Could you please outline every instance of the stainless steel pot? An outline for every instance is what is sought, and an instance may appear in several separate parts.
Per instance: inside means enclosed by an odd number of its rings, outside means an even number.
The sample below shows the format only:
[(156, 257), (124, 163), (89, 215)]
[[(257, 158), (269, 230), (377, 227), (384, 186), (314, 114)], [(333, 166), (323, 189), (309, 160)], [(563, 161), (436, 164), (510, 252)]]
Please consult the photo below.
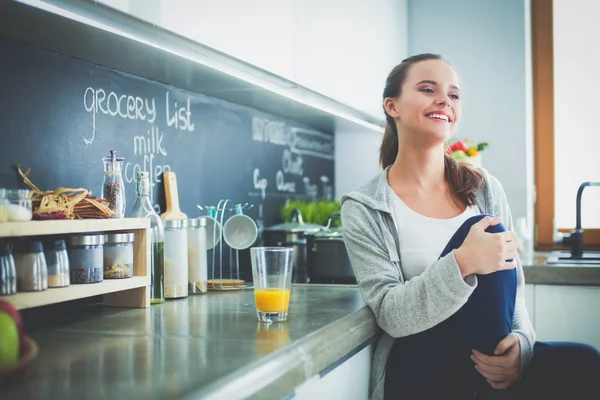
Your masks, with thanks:
[(263, 240), (265, 246), (277, 246), (290, 247), (294, 248), (292, 282), (297, 283), (308, 283), (307, 266), (307, 248), (306, 235), (320, 230), (324, 227), (316, 224), (304, 223), (302, 217), (300, 210), (294, 209), (292, 215), (292, 222), (279, 224), (263, 229)]
[(307, 243), (307, 267), (308, 277), (311, 283), (356, 284), (355, 274), (350, 261), (343, 239), (343, 235), (342, 228), (330, 228), (331, 220), (336, 217), (340, 217), (340, 213), (334, 213), (329, 216), (328, 222), (326, 227), (317, 232), (311, 233), (306, 235)]

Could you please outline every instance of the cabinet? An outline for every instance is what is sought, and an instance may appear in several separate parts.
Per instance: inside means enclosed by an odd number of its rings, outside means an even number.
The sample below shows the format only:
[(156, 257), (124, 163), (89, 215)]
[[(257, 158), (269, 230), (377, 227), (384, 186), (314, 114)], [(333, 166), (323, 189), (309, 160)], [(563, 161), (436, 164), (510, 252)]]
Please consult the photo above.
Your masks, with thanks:
[(592, 286), (544, 285), (536, 284), (535, 289), (535, 325), (538, 341), (572, 341), (581, 342), (591, 345), (600, 350), (600, 287)]

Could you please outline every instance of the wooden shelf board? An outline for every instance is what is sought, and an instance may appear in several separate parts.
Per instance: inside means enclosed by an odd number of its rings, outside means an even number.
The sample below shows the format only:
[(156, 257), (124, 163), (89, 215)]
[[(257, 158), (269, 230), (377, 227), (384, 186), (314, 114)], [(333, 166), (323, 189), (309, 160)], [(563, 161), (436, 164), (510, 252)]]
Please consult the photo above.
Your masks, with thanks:
[(123, 219), (99, 219), (77, 220), (28, 221), (26, 222), (14, 222), (0, 223), (0, 238), (5, 237), (14, 237), (67, 234), (74, 233), (99, 232), (126, 230), (143, 229), (151, 227), (149, 219), (127, 218)]
[(61, 288), (48, 288), (47, 290), (39, 292), (26, 292), (20, 293), (10, 296), (4, 296), (0, 297), (9, 301), (15, 305), (19, 309), (24, 309), (52, 304), (110, 293), (143, 287), (150, 285), (150, 276), (135, 276), (130, 278), (105, 280), (99, 283), (89, 284), (79, 284)]

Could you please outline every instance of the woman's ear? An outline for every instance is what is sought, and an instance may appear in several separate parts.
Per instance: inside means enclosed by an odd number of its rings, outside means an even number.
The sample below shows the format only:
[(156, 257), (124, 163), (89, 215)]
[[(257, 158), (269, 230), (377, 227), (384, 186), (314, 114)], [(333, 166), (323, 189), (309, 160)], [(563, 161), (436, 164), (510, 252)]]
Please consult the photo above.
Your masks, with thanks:
[(396, 99), (387, 97), (389, 98), (384, 99), (383, 105), (385, 110), (388, 115), (394, 119), (399, 119), (399, 114), (396, 108)]

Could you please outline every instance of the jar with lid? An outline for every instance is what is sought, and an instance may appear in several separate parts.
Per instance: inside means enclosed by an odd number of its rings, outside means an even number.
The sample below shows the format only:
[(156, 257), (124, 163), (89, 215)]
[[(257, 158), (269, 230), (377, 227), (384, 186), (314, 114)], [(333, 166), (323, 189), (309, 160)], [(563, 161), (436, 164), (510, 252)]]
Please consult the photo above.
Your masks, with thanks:
[(109, 208), (115, 212), (114, 218), (124, 218), (126, 206), (125, 190), (122, 177), (122, 169), (125, 158), (116, 156), (116, 151), (112, 150), (110, 152), (110, 156), (102, 158), (104, 165), (104, 178), (102, 188), (103, 197), (108, 201)]
[(64, 239), (52, 238), (43, 241), (44, 251), (48, 272), (48, 287), (53, 288), (65, 287), (70, 285), (69, 259), (66, 249), (66, 244)]
[(188, 296), (188, 235), (187, 231), (188, 225), (188, 220), (184, 219), (180, 220), (164, 220), (165, 242), (165, 265), (164, 278), (165, 286), (164, 291), (166, 299), (182, 298)]
[(75, 235), (68, 238), (67, 243), (70, 271), (70, 279), (72, 284), (84, 284), (101, 282), (103, 279), (103, 253), (104, 235), (92, 234), (86, 235)]
[(104, 254), (104, 279), (128, 278), (133, 276), (134, 250), (133, 246), (134, 240), (134, 233), (112, 233), (105, 235)]
[(207, 260), (206, 237), (206, 226), (207, 222), (204, 217), (188, 219), (188, 282), (189, 280), (188, 291), (189, 294), (199, 294), (207, 292)]
[(8, 202), (6, 198), (6, 189), (0, 188), (0, 223), (5, 222), (7, 222), (7, 217), (8, 219), (7, 212), (7, 206)]
[(8, 296), (17, 293), (17, 281), (16, 270), (13, 255), (11, 251), (9, 243), (5, 242), (0, 242), (0, 296)]
[(30, 191), (26, 189), (1, 189), (0, 197), (4, 196), (4, 201), (0, 200), (0, 204), (5, 203), (0, 208), (4, 210), (0, 212), (0, 222), (3, 218), (9, 222), (15, 222), (30, 221), (32, 218), (32, 202), (30, 196)]
[(37, 240), (31, 240), (21, 239), (14, 242), (14, 258), (17, 276), (17, 288), (19, 292), (42, 291), (48, 289), (48, 274), (46, 262), (41, 241)]

